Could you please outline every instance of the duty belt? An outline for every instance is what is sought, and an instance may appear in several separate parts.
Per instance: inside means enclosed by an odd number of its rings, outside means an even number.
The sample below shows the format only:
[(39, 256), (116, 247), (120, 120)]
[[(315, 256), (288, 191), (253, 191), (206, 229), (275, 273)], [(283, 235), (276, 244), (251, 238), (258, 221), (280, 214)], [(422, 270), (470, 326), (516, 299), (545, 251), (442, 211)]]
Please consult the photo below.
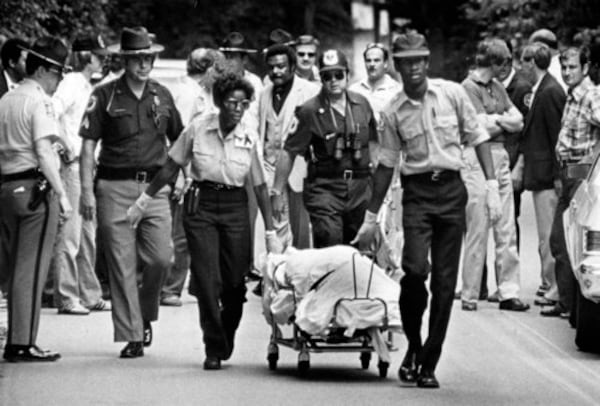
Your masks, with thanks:
[(4, 174), (0, 176), (0, 182), (2, 183), (19, 180), (31, 179), (35, 179), (43, 175), (38, 168), (34, 168), (36, 169), (32, 169), (16, 173), (8, 174)]
[(401, 180), (404, 184), (405, 181), (412, 181), (434, 183), (443, 183), (460, 177), (459, 171), (445, 170), (436, 170), (434, 171), (409, 175), (401, 175)]
[(347, 180), (366, 178), (372, 174), (368, 168), (362, 169), (347, 169), (342, 171), (336, 170), (325, 170), (316, 168), (312, 177), (315, 178), (340, 179)]
[(117, 168), (102, 166), (98, 166), (97, 172), (97, 176), (99, 179), (112, 180), (134, 180), (140, 183), (146, 183), (151, 181), (160, 169), (160, 167), (144, 168)]
[(229, 191), (240, 190), (244, 188), (242, 187), (236, 186), (205, 180), (203, 181), (195, 181), (194, 184), (201, 187), (202, 188), (206, 188), (218, 191)]

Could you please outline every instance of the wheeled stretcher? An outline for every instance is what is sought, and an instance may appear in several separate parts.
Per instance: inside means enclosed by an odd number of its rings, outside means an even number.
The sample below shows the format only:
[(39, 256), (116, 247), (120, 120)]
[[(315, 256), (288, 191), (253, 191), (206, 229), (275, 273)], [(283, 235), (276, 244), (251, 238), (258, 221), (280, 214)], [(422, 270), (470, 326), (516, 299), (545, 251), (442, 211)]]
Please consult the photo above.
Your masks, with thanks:
[(391, 331), (401, 331), (398, 302), (399, 292), (398, 283), (392, 279), (368, 257), (350, 246), (338, 246), (329, 248), (305, 250), (288, 249), (284, 255), (270, 255), (263, 277), (263, 312), (272, 330), (267, 352), (268, 365), (271, 370), (276, 370), (279, 359), (279, 345), (298, 351), (298, 371), (305, 374), (310, 368), (310, 353), (339, 352), (358, 352), (362, 368), (368, 369), (374, 351), (380, 356), (377, 365), (380, 377), (386, 377), (390, 363), (389, 352), (394, 350)]

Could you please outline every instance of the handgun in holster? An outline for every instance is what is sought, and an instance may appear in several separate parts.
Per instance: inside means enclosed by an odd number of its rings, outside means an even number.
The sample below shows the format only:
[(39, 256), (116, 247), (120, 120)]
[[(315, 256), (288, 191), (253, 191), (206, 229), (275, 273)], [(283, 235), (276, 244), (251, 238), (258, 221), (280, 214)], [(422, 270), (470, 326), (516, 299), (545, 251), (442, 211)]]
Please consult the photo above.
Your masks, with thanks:
[(184, 197), (184, 208), (187, 215), (194, 215), (197, 211), (200, 199), (200, 188), (197, 184), (192, 184), (186, 193)]
[(30, 199), (28, 203), (28, 209), (32, 211), (36, 210), (43, 202), (47, 202), (47, 197), (51, 189), (51, 186), (46, 178), (42, 175), (40, 175), (31, 191), (31, 195)]

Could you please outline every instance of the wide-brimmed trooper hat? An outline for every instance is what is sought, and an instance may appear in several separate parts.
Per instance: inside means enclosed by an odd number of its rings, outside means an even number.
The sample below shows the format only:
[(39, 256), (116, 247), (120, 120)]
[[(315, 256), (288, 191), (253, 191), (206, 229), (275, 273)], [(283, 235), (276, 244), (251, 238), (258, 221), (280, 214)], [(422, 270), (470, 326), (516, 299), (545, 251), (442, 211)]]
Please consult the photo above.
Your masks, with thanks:
[(430, 55), (430, 51), (427, 44), (425, 37), (421, 34), (414, 30), (411, 30), (398, 36), (394, 41), (392, 49), (392, 54), (394, 58), (426, 57)]
[[(68, 55), (68, 48), (60, 41), (56, 41), (56, 39), (52, 37), (43, 37), (34, 42), (32, 46), (28, 48), (19, 46), (22, 50), (27, 52), (27, 58), (35, 57), (48, 63), (54, 66), (64, 74), (72, 71), (72, 67), (66, 64), (66, 62)], [(54, 39), (56, 46), (48, 47), (47, 44)]]
[(72, 51), (75, 52), (89, 51), (95, 54), (104, 56), (110, 54), (105, 44), (101, 35), (81, 34), (76, 37), (72, 45)]
[(224, 53), (238, 52), (239, 53), (254, 53), (259, 52), (255, 49), (252, 49), (247, 47), (246, 41), (244, 37), (241, 33), (237, 32), (231, 32), (226, 36), (218, 50)]
[(152, 35), (148, 32), (146, 28), (141, 26), (132, 28), (128, 27), (123, 28), (121, 35), (121, 39), (119, 44), (114, 44), (107, 47), (108, 52), (123, 55), (157, 54), (164, 50), (164, 46), (153, 43)]

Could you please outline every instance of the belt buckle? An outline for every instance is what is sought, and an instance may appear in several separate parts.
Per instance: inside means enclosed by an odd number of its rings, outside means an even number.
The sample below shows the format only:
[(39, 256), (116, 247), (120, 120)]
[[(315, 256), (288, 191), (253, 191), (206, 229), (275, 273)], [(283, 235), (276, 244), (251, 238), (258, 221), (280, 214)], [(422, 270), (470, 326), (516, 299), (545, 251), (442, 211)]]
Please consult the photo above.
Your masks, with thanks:
[(433, 171), (431, 176), (431, 180), (435, 182), (436, 182), (440, 180), (441, 171)]
[(136, 172), (135, 177), (136, 182), (141, 183), (146, 183), (148, 178), (148, 172), (146, 171), (138, 171), (140, 172)]
[(343, 174), (343, 178), (345, 181), (352, 180), (353, 178), (353, 171), (351, 170), (344, 170)]

